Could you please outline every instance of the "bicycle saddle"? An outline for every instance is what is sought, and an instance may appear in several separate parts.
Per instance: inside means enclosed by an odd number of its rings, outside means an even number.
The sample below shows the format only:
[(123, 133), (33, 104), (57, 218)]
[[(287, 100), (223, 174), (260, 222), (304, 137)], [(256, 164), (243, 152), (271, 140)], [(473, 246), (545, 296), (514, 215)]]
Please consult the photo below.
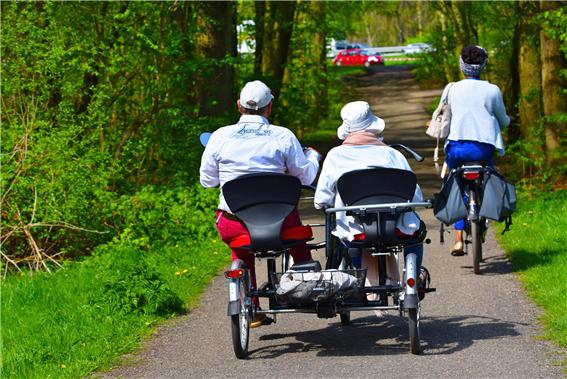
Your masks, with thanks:
[(241, 235), (229, 243), (232, 248), (239, 248), (257, 251), (282, 250), (293, 246), (312, 238), (312, 229), (308, 226), (299, 226), (288, 228), (282, 232), (282, 225), (287, 216), (296, 208), (301, 192), (301, 183), (298, 178), (288, 175), (276, 173), (259, 173), (245, 175), (224, 184), (222, 188), (223, 195), (232, 212), (242, 221), (248, 230), (249, 235)]

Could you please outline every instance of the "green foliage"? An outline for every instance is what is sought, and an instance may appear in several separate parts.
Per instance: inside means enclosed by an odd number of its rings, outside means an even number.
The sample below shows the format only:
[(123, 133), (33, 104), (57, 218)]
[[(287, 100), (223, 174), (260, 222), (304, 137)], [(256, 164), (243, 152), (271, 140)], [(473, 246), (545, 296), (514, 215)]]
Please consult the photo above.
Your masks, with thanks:
[(89, 302), (106, 314), (114, 314), (118, 313), (127, 314), (136, 313), (150, 315), (166, 315), (173, 312), (179, 313), (183, 308), (183, 302), (164, 282), (155, 270), (148, 265), (145, 254), (134, 246), (123, 243), (117, 243), (104, 246), (99, 250), (103, 253), (87, 263), (94, 265), (96, 271), (93, 280), (98, 283), (98, 290), (90, 294)]
[(65, 268), (50, 275), (43, 274), (10, 276), (2, 283), (2, 337), (4, 342), (3, 373), (6, 377), (79, 377), (110, 363), (113, 358), (136, 347), (141, 336), (152, 331), (148, 327), (161, 320), (184, 311), (186, 304), (195, 304), (204, 288), (221, 267), (231, 261), (226, 245), (219, 240), (214, 225), (214, 211), (218, 198), (218, 191), (194, 186), (188, 188), (181, 186), (161, 189), (147, 185), (133, 196), (125, 196), (112, 202), (109, 208), (120, 232), (112, 242), (97, 247), (94, 256), (75, 263), (66, 263)]
[(214, 210), (218, 200), (218, 190), (207, 190), (197, 184), (190, 187), (186, 187), (181, 185), (161, 188), (151, 185), (147, 185), (131, 196), (124, 196), (118, 201), (112, 204), (109, 208), (118, 229), (122, 231), (117, 239), (121, 241), (127, 241), (140, 248), (147, 249), (167, 244), (174, 244), (181, 240), (205, 238), (212, 238), (217, 232), (210, 228), (214, 223)]
[(301, 137), (304, 131), (308, 129), (308, 125), (316, 125), (319, 121), (321, 115), (327, 114), (327, 98), (326, 94), (328, 77), (326, 63), (322, 56), (325, 52), (325, 41), (324, 37), (326, 27), (324, 13), (316, 13), (313, 8), (315, 3), (309, 2), (302, 2), (297, 5), (296, 12), (298, 22), (295, 23), (290, 47), (291, 51), (284, 79), (284, 85), (274, 111), (277, 116), (276, 123), (280, 123), (293, 130)]
[(520, 277), (528, 293), (544, 310), (544, 314), (541, 319), (546, 328), (545, 337), (567, 348), (567, 283), (564, 276), (567, 271), (567, 253), (565, 249), (567, 238), (567, 191), (550, 192), (534, 191), (529, 191), (525, 189), (521, 192), (518, 209), (514, 216), (514, 224), (510, 231), (503, 235), (500, 240)]
[[(206, 78), (211, 61), (193, 57), (193, 30), (188, 31), (184, 21), (190, 21), (194, 4), (135, 2), (34, 2), (2, 2), (2, 9), (2, 145), (2, 240), (5, 252), (14, 259), (34, 261), (39, 253), (51, 256), (73, 257), (88, 254), (98, 245), (123, 232), (128, 216), (116, 213), (126, 209), (127, 198), (148, 183), (159, 185), (175, 179), (189, 183), (195, 180), (202, 150), (196, 141), (200, 131), (213, 129), (225, 123), (225, 119), (200, 117), (195, 82)], [(181, 5), (186, 6), (185, 20), (181, 20)], [(150, 196), (146, 187), (138, 196)], [(38, 246), (36, 250), (30, 249), (32, 241)]]
[[(64, 268), (50, 275), (40, 273), (10, 277), (2, 283), (2, 329), (3, 349), (2, 372), (4, 378), (15, 378), (82, 377), (97, 369), (108, 367), (116, 357), (135, 348), (143, 336), (152, 332), (154, 325), (171, 316), (184, 312), (185, 304), (195, 305), (200, 295), (213, 276), (230, 261), (230, 254), (221, 240), (204, 238), (197, 240), (190, 237), (173, 245), (163, 245), (149, 251), (140, 248), (127, 241), (117, 241), (98, 248), (95, 256), (81, 262), (67, 263)], [(208, 229), (214, 229), (211, 222)]]

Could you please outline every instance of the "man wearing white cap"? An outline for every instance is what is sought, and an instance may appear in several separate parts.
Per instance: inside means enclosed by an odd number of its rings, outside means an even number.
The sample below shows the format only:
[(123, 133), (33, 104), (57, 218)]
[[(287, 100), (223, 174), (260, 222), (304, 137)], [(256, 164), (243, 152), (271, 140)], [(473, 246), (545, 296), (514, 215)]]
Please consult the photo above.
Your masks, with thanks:
[[(400, 152), (386, 145), (378, 135), (386, 128), (383, 120), (373, 114), (368, 103), (363, 101), (356, 101), (346, 104), (341, 111), (341, 117), (343, 121), (337, 132), (339, 139), (343, 140), (343, 144), (330, 150), (325, 159), (319, 179), (314, 199), (315, 207), (319, 209), (329, 207), (343, 207), (344, 204), (336, 189), (337, 181), (344, 173), (374, 166), (402, 169), (412, 171), (406, 159)], [(353, 240), (355, 235), (363, 232), (362, 226), (351, 216), (347, 216), (345, 212), (338, 212), (336, 216), (336, 227), (333, 234), (347, 243)], [(417, 214), (413, 212), (402, 213), (395, 227), (402, 233), (408, 235), (414, 234), (420, 228), (420, 220)], [(377, 280), (377, 268), (373, 267), (376, 261), (363, 253), (362, 262), (363, 267), (368, 265), (368, 276), (370, 281)], [(421, 267), (423, 251), (423, 245), (412, 248), (405, 249), (406, 255), (410, 250), (417, 255), (418, 267)], [(424, 198), (418, 185), (414, 195), (413, 202), (420, 202)]]
[[(267, 172), (272, 173), (288, 173), (299, 178), (302, 184), (310, 184), (315, 180), (319, 167), (320, 155), (314, 150), (309, 148), (304, 151), (296, 137), (289, 129), (279, 126), (271, 125), (267, 119), (271, 113), (273, 97), (269, 88), (259, 80), (245, 84), (236, 105), (242, 115), (238, 123), (220, 128), (211, 135), (202, 157), (200, 171), (200, 182), (205, 187), (216, 187), (246, 174)], [(224, 199), (221, 190), (220, 201), (217, 212), (217, 228), (224, 242), (229, 243), (233, 239), (248, 232), (245, 227), (231, 212)], [(252, 285), (256, 288), (255, 263), (254, 256), (246, 250), (236, 249), (232, 251), (232, 259), (242, 259), (250, 269)], [(299, 262), (311, 260), (311, 252), (303, 245), (289, 250), (295, 262)], [(298, 213), (295, 209), (286, 219), (282, 227), (284, 229), (302, 224)], [(265, 318), (265, 314), (258, 314), (256, 319), (251, 323), (251, 327), (261, 326)], [(259, 306), (258, 298), (253, 298), (254, 303)]]

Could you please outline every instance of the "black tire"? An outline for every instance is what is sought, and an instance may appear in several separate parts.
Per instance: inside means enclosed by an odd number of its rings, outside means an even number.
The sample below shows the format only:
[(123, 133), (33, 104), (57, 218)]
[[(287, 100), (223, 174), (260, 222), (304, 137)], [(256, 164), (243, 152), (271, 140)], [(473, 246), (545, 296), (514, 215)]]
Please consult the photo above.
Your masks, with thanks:
[(281, 257), (282, 261), (281, 260), (282, 265), (281, 266), (282, 272), (286, 272), (289, 269), (290, 265), (290, 255), (289, 251), (285, 251), (282, 255)]
[[(480, 219), (480, 224), (479, 222), (480, 227), (481, 239), (481, 245), (482, 243), (483, 245), (486, 240), (486, 236), (488, 228), (486, 217), (485, 219), (484, 217)], [(480, 262), (484, 262), (484, 260), (482, 248), (481, 247), (480, 256)]]
[(410, 349), (411, 353), (417, 355), (421, 353), (420, 340), (420, 324), (419, 309), (408, 309), (408, 315), (409, 331)]
[(238, 315), (231, 315), (231, 323), (233, 347), (235, 355), (238, 359), (245, 359), (248, 355), (248, 351), (250, 328), (251, 313), (249, 308), (246, 307), (246, 295), (245, 283), (241, 282), (239, 287), (240, 287), (239, 299), (241, 311)]
[(478, 219), (471, 221), (471, 238), (473, 262), (473, 269), (475, 274), (481, 274), (480, 267), (480, 263), (482, 259), (482, 242), (481, 238), (482, 238)]
[(340, 317), (341, 323), (344, 327), (344, 325), (349, 325), (350, 323), (350, 311), (343, 311), (345, 312), (340, 312)]

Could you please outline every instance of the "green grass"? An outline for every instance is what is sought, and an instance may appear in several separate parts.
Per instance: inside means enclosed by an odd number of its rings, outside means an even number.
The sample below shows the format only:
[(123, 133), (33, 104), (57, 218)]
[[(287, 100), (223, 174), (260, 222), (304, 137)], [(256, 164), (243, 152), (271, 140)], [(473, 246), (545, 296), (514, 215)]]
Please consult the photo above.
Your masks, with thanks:
[(408, 55), (402, 54), (400, 55), (390, 55), (384, 56), (384, 62), (385, 66), (411, 65), (413, 65), (417, 64), (418, 60), (416, 57), (406, 56)]
[(143, 338), (153, 332), (156, 325), (175, 315), (183, 313), (198, 302), (199, 297), (210, 281), (230, 260), (230, 254), (225, 244), (217, 238), (204, 240), (197, 243), (188, 240), (173, 246), (166, 246), (154, 251), (143, 251), (129, 243), (117, 242), (100, 249), (100, 253), (81, 262), (67, 263), (64, 268), (52, 274), (39, 274), (9, 277), (2, 284), (2, 378), (73, 378), (82, 377), (96, 370), (105, 370), (122, 354), (135, 350)]
[(513, 264), (514, 270), (518, 272), (521, 280), (529, 296), (544, 310), (541, 320), (545, 328), (545, 338), (555, 342), (564, 348), (567, 348), (567, 191), (560, 191), (553, 193), (542, 192), (530, 195), (524, 194), (519, 198), (517, 211), (514, 215), (511, 231), (504, 234), (499, 240)]

